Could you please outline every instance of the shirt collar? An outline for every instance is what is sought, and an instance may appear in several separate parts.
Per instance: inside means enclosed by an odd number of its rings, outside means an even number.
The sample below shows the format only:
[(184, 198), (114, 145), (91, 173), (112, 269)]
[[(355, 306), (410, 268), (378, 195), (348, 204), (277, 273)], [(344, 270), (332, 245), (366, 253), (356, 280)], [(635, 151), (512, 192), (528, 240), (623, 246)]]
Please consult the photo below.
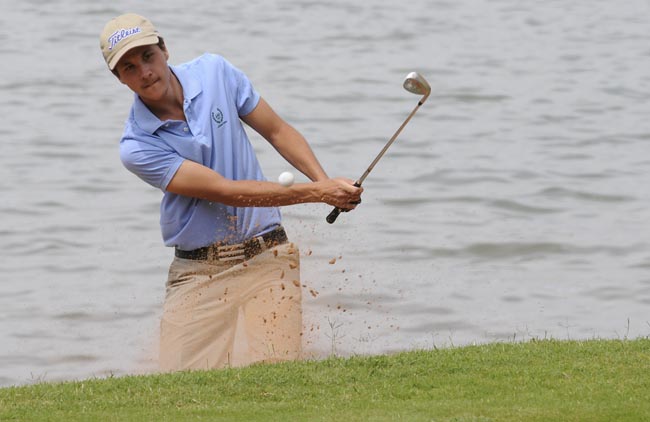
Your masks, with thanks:
[[(184, 110), (189, 107), (193, 99), (197, 97), (201, 92), (201, 84), (199, 79), (185, 68), (170, 65), (170, 69), (175, 74), (179, 81), (183, 90), (184, 100)], [(164, 122), (154, 115), (142, 101), (137, 94), (135, 94), (133, 108), (134, 118), (138, 126), (148, 133), (153, 134), (162, 126)]]

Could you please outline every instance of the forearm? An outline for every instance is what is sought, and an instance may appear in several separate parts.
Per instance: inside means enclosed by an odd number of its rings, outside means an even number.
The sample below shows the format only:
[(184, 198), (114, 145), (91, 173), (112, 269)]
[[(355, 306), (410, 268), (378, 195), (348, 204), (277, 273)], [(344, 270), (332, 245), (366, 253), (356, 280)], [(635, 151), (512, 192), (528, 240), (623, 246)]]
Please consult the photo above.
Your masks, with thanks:
[(265, 207), (282, 206), (313, 202), (319, 202), (319, 197), (314, 187), (306, 183), (295, 184), (290, 187), (284, 187), (276, 183), (261, 181), (253, 181), (246, 180), (242, 181), (227, 181), (219, 185), (205, 186), (197, 196), (210, 201), (217, 202), (232, 206), (241, 207)]

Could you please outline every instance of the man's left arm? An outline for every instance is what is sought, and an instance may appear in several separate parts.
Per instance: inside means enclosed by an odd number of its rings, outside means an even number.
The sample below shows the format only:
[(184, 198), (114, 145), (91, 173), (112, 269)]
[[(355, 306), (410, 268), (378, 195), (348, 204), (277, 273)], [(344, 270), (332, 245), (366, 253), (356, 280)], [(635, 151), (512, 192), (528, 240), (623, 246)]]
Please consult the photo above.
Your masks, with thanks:
[(262, 136), (295, 168), (313, 181), (321, 181), (329, 178), (320, 164), (305, 138), (294, 128), (276, 114), (267, 102), (261, 97), (255, 109), (247, 115), (242, 117), (242, 120)]

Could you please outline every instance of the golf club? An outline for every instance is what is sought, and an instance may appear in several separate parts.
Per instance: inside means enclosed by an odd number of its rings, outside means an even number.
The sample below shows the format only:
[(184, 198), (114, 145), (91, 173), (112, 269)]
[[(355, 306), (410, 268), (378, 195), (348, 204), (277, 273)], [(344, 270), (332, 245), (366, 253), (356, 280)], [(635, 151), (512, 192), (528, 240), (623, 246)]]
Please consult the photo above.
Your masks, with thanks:
[[(383, 148), (374, 160), (359, 179), (353, 185), (359, 188), (363, 182), (397, 137), (419, 108), (426, 100), (430, 94), (431, 89), (430, 86), (423, 76), (415, 72), (411, 72), (406, 77), (404, 81), (403, 86), (406, 90), (414, 94), (423, 95), (416, 106)], [(339, 214), (345, 210), (335, 207), (326, 218), (326, 221), (331, 224), (335, 222)]]

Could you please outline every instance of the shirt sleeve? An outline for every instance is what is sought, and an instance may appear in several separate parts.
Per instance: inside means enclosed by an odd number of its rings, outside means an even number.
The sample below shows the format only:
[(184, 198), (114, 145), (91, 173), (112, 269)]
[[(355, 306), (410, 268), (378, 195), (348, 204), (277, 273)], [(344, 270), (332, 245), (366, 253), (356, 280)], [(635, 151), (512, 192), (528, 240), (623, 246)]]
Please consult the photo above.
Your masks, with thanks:
[(228, 85), (235, 101), (239, 117), (245, 116), (252, 112), (259, 103), (260, 95), (254, 88), (247, 76), (240, 70), (224, 59), (224, 71)]
[(164, 191), (185, 159), (173, 151), (169, 151), (145, 142), (128, 138), (124, 138), (120, 144), (120, 157), (123, 164), (126, 168), (147, 183)]

